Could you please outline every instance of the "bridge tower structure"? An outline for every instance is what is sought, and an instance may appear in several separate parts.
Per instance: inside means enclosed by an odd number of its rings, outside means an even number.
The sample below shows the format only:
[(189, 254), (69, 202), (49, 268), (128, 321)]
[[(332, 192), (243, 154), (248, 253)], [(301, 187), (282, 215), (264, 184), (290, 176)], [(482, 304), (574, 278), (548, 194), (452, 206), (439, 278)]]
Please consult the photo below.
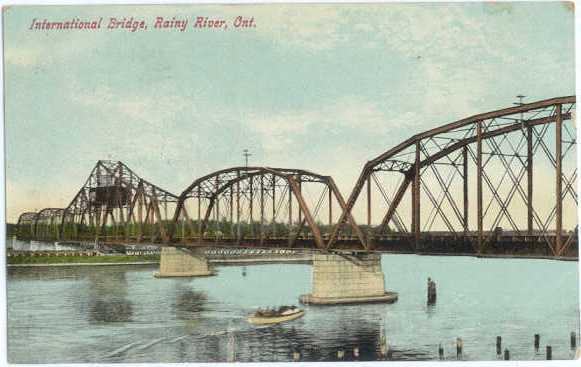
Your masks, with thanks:
[(177, 196), (155, 185), (140, 177), (122, 162), (99, 160), (82, 187), (78, 192), (62, 214), (60, 233), (61, 239), (65, 240), (127, 243), (158, 243), (170, 240), (167, 227), (175, 208), (177, 201)]

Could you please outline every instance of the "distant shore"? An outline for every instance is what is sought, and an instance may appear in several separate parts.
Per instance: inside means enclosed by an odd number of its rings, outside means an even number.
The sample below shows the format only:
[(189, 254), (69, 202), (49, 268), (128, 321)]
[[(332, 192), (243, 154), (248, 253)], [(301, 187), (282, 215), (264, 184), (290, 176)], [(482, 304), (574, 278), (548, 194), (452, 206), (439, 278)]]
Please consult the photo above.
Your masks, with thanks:
[[(159, 264), (160, 259), (160, 255), (138, 255), (130, 256), (122, 255), (100, 256), (68, 256), (64, 255), (48, 256), (35, 256), (22, 255), (7, 257), (7, 266), (11, 268), (14, 267), (52, 267), (75, 266), (96, 266), (119, 265), (142, 265)], [(231, 258), (209, 259), (209, 262), (216, 265), (251, 265), (275, 263), (311, 264), (312, 260), (311, 256), (305, 255), (299, 256), (266, 256), (246, 258)]]
[(24, 256), (13, 256), (7, 257), (7, 267), (25, 267), (48, 266), (62, 266), (115, 265), (134, 265), (155, 264), (159, 264), (159, 255), (149, 255), (127, 256), (123, 255), (105, 256), (65, 256), (61, 255), (51, 256)]

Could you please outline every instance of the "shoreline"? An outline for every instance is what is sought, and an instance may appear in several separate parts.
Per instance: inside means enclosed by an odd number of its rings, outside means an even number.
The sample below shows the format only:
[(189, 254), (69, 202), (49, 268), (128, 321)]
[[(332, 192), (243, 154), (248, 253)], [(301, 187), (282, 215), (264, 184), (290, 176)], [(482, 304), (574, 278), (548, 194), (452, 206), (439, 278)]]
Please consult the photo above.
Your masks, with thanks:
[(34, 263), (12, 264), (6, 264), (8, 268), (31, 267), (54, 267), (87, 266), (114, 266), (118, 265), (122, 266), (129, 265), (150, 265), (159, 264), (159, 261), (142, 261), (140, 262), (115, 262), (93, 263)]
[[(7, 268), (43, 267), (57, 267), (80, 266), (110, 266), (119, 265), (123, 266), (132, 265), (158, 265), (160, 260), (152, 260), (150, 261), (135, 261), (113, 262), (64, 262), (28, 263), (6, 264)], [(213, 264), (218, 266), (257, 265), (281, 263), (292, 264), (312, 264), (311, 258), (303, 256), (299, 258), (263, 258), (254, 259), (250, 258), (232, 259), (209, 259), (208, 261)]]

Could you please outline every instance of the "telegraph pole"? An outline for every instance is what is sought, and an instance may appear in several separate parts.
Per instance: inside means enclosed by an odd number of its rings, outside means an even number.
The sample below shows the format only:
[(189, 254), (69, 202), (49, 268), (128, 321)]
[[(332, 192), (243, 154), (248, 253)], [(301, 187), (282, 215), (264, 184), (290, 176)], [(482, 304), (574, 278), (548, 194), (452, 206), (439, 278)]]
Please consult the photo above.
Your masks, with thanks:
[[(519, 102), (512, 103), (515, 105), (520, 106), (524, 105), (523, 100), (525, 97), (526, 99), (526, 96), (520, 94), (515, 97), (519, 99)], [(521, 128), (524, 132), (524, 125), (523, 112), (520, 112), (520, 118)]]
[(251, 155), (252, 157), (252, 154), (248, 152), (250, 151), (248, 149), (244, 149), (243, 152), (243, 156), (245, 159), (245, 167), (248, 168), (248, 160)]

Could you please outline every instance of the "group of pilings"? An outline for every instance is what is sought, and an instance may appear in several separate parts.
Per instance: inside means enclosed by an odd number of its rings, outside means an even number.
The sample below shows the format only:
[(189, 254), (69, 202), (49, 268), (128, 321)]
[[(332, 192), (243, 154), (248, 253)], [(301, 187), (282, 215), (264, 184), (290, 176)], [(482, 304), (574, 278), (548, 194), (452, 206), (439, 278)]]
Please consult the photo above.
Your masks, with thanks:
[[(328, 350), (326, 354), (329, 361), (352, 361), (369, 360), (369, 353), (363, 356), (362, 351), (369, 351), (369, 346), (360, 344), (350, 347), (340, 347)], [(446, 351), (442, 343), (437, 344), (433, 359), (444, 360), (467, 360), (465, 356), (464, 340), (458, 336), (451, 344), (452, 354), (446, 355)], [(397, 349), (389, 343), (385, 335), (381, 335), (379, 343), (372, 348), (374, 352), (371, 360), (380, 361), (399, 360)], [(297, 346), (290, 347), (289, 355), (291, 362), (302, 362), (309, 361), (308, 355), (314, 353), (320, 355), (323, 349), (316, 344), (301, 347)], [(535, 354), (535, 359), (539, 359), (540, 355), (544, 360), (553, 360), (553, 347), (547, 344), (544, 349), (544, 354), (540, 349), (540, 335), (535, 333), (533, 343), (533, 350)], [(508, 348), (502, 349), (502, 339), (499, 335), (496, 339), (496, 360), (511, 360), (511, 356), (514, 357)], [(571, 332), (569, 349), (573, 355), (577, 355), (577, 332)], [(237, 359), (230, 359), (229, 362), (235, 362)]]
[[(510, 360), (510, 351), (507, 347), (502, 352), (502, 337), (497, 335), (496, 340), (496, 351), (497, 359)], [(570, 333), (570, 350), (575, 352), (577, 359), (577, 333), (574, 331)], [(535, 354), (539, 354), (540, 350), (540, 334), (534, 334), (533, 341), (533, 346)], [(553, 347), (550, 345), (545, 345), (545, 360), (553, 360)]]

